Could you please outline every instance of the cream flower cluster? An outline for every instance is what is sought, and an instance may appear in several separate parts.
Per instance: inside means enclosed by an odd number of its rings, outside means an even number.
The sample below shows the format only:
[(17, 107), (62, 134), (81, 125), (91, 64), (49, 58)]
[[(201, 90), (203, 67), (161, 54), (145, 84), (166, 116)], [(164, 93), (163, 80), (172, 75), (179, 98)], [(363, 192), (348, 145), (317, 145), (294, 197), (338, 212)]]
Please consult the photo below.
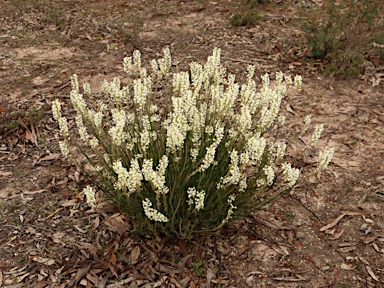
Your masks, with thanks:
[(111, 82), (109, 82), (105, 80), (102, 84), (103, 93), (108, 96), (109, 96), (113, 104), (116, 105), (120, 107), (123, 103), (127, 103), (129, 98), (129, 90), (127, 89), (121, 89), (121, 83), (119, 78), (115, 77)]
[(57, 99), (52, 102), (52, 111), (53, 117), (56, 121), (57, 120), (61, 118), (61, 105), (59, 100)]
[(93, 97), (92, 96), (91, 88), (89, 83), (83, 83), (83, 90), (85, 94), (89, 97)]
[(166, 187), (166, 182), (165, 173), (168, 166), (168, 158), (165, 154), (160, 160), (158, 165), (156, 171), (153, 170), (153, 160), (151, 159), (144, 159), (143, 163), (142, 172), (143, 175), (145, 180), (153, 184), (153, 185), (155, 189), (156, 193), (162, 194), (166, 194), (169, 190), (167, 186)]
[(73, 91), (79, 92), (79, 88), (78, 77), (75, 73), (73, 76), (72, 74), (71, 81), (71, 86)]
[(275, 178), (275, 173), (272, 167), (273, 166), (265, 166), (263, 169), (264, 172), (266, 177), (266, 185), (268, 185), (268, 186), (272, 184)]
[(72, 90), (70, 93), (70, 99), (72, 104), (77, 111), (79, 113), (82, 115), (86, 115), (87, 113), (87, 105), (84, 99), (82, 94), (79, 91), (79, 86), (77, 78), (77, 74), (73, 75), (71, 79), (72, 81)]
[(317, 125), (316, 124), (315, 129), (312, 135), (312, 139), (309, 145), (311, 146), (316, 144), (319, 139), (320, 139), (323, 129), (323, 124), (319, 124), (321, 125)]
[(59, 141), (59, 147), (62, 153), (65, 158), (69, 158), (70, 153), (70, 149), (67, 141)]
[(233, 149), (230, 155), (231, 160), (230, 162), (228, 176), (227, 176), (223, 178), (222, 179), (218, 185), (218, 189), (219, 189), (227, 184), (234, 185), (238, 184), (242, 179), (242, 177), (244, 177), (241, 172), (239, 166), (239, 158), (238, 151), (234, 150)]
[(108, 132), (112, 138), (113, 143), (116, 145), (121, 145), (126, 139), (127, 138), (125, 130), (126, 118), (126, 114), (124, 110), (120, 110), (115, 108), (116, 109), (112, 109), (112, 116), (114, 123), (115, 121), (115, 126), (111, 127)]
[(70, 139), (69, 131), (67, 123), (67, 119), (64, 117), (62, 117), (61, 110), (61, 106), (60, 101), (57, 99), (52, 102), (52, 110), (53, 118), (58, 121), (59, 125), (60, 133), (63, 137), (64, 139), (63, 141), (59, 141), (59, 147), (62, 153), (65, 158), (69, 158), (70, 152), (70, 150), (68, 142)]
[(138, 109), (138, 111), (143, 112), (144, 110), (145, 105), (147, 101), (147, 98), (151, 91), (151, 78), (149, 77), (142, 77), (144, 78), (135, 79), (133, 84), (134, 92), (133, 100)]
[(138, 161), (137, 159), (133, 159), (131, 162), (131, 167), (129, 171), (124, 167), (123, 166), (121, 161), (117, 161), (113, 163), (113, 169), (118, 176), (117, 182), (115, 184), (115, 188), (118, 189), (125, 191), (128, 190), (128, 195), (137, 191), (137, 189), (141, 186), (141, 182), (143, 178)]
[(195, 187), (189, 187), (187, 191), (188, 200), (187, 201), (188, 205), (195, 205), (195, 209), (198, 211), (204, 208), (205, 191), (204, 190), (200, 191), (197, 191)]
[(317, 171), (323, 170), (328, 166), (332, 159), (334, 154), (334, 148), (326, 148), (324, 152), (320, 152), (318, 163), (316, 170)]
[[(262, 155), (263, 155), (266, 145), (266, 139), (262, 137), (259, 137), (259, 135), (256, 135), (248, 139), (245, 149), (245, 154), (246, 152), (247, 156), (250, 161), (256, 161), (260, 160)], [(243, 163), (246, 164), (246, 163), (247, 162)]]
[(151, 67), (155, 75), (157, 75), (157, 78), (160, 79), (163, 77), (165, 77), (169, 74), (171, 67), (172, 63), (171, 58), (171, 54), (169, 48), (165, 48), (164, 50), (163, 48), (164, 57), (161, 59), (160, 59), (157, 61), (154, 59), (150, 61)]
[(199, 172), (202, 172), (209, 168), (209, 166), (214, 165), (214, 160), (216, 152), (216, 150), (218, 146), (222, 140), (224, 135), (224, 128), (220, 126), (216, 128), (215, 133), (215, 141), (207, 148), (206, 153), (203, 159), (203, 161), (200, 167), (199, 168)]
[(296, 183), (300, 175), (300, 170), (296, 168), (292, 168), (290, 163), (283, 163), (282, 166), (284, 178), (285, 182), (287, 182), (288, 188), (293, 187)]
[(226, 224), (232, 216), (234, 212), (234, 211), (237, 207), (233, 204), (234, 200), (235, 202), (236, 196), (232, 194), (228, 197), (227, 201), (229, 205), (229, 209), (228, 210), (227, 215), (223, 220), (221, 224), (222, 225)]
[(169, 220), (168, 218), (154, 208), (151, 208), (153, 204), (152, 203), (147, 197), (146, 199), (142, 201), (142, 205), (144, 210), (145, 215), (151, 220), (158, 222), (168, 222)]
[(87, 186), (83, 191), (86, 197), (87, 204), (92, 207), (95, 207), (96, 205), (96, 203), (95, 192), (91, 186)]

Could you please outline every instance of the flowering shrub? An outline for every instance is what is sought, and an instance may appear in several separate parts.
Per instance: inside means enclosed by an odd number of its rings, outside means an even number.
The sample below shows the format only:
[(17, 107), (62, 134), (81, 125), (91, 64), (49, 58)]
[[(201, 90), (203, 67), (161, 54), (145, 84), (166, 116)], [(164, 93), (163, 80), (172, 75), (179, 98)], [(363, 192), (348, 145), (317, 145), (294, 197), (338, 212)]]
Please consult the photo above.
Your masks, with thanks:
[[(191, 63), (189, 72), (181, 72), (171, 75), (171, 57), (168, 49), (164, 49), (164, 58), (151, 61), (152, 74), (141, 66), (140, 51), (135, 51), (132, 57), (124, 58), (124, 71), (128, 74), (129, 83), (123, 86), (118, 78), (103, 83), (103, 100), (93, 99), (89, 85), (85, 84), (81, 95), (76, 74), (72, 78), (72, 89), (70, 100), (77, 113), (75, 120), (77, 129), (69, 129), (66, 118), (61, 115), (61, 103), (56, 99), (52, 105), (53, 117), (58, 121), (62, 138), (59, 143), (63, 155), (93, 181), (93, 188), (89, 186), (84, 190), (89, 205), (94, 206), (100, 200), (99, 191), (119, 211), (132, 217), (137, 231), (152, 231), (182, 238), (188, 238), (198, 233), (216, 230), (229, 221), (242, 217), (264, 206), (277, 196), (293, 187), (299, 178), (300, 171), (284, 160), (287, 144), (274, 138), (275, 128), (284, 124), (285, 117), (279, 116), (281, 102), (291, 88), (293, 92), (300, 88), (301, 79), (298, 75), (294, 80), (280, 73), (276, 73), (276, 81), (272, 89), (268, 75), (262, 76), (263, 84), (258, 93), (253, 79), (254, 67), (249, 65), (246, 82), (241, 85), (235, 82), (235, 76), (227, 73), (220, 63), (220, 49), (216, 48), (205, 64)], [(334, 149), (328, 149), (319, 156), (319, 164), (315, 171), (325, 168), (331, 160)], [(314, 145), (320, 136), (323, 127), (319, 124), (315, 129), (310, 145)], [(302, 134), (310, 126), (310, 117), (306, 117)], [(85, 102), (84, 97), (89, 98), (89, 105)], [(83, 161), (79, 157), (79, 151), (84, 157)]]

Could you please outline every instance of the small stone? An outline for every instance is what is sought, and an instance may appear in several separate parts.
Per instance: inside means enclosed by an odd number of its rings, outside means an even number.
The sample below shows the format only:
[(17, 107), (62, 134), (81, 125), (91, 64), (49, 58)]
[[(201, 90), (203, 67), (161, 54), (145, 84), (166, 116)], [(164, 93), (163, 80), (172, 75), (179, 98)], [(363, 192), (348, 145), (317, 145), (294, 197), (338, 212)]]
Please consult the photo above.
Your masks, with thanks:
[(361, 225), (360, 230), (361, 231), (365, 231), (367, 229), (368, 225), (368, 224), (365, 223)]
[(324, 272), (328, 271), (330, 268), (330, 267), (326, 265), (326, 266), (321, 267), (321, 270)]

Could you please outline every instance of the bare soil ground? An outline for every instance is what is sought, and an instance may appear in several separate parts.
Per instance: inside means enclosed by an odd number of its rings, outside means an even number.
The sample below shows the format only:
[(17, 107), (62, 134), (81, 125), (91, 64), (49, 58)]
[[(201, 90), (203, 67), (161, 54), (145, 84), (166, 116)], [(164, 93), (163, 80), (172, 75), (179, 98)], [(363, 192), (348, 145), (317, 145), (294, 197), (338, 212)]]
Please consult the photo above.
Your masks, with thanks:
[[(335, 78), (322, 72), (322, 63), (306, 59), (301, 32), (298, 26), (297, 9), (313, 9), (315, 2), (295, 3), (291, 2), (267, 3), (257, 6), (262, 18), (255, 27), (232, 27), (228, 21), (233, 13), (247, 9), (246, 1), (112, 0), (108, 1), (44, 0), (0, 0), (0, 244), (0, 286), (7, 287), (384, 287), (384, 87), (379, 75), (369, 71), (363, 76), (345, 80)], [(222, 63), (241, 79), (249, 63), (256, 66), (256, 75), (281, 71), (292, 75), (301, 74), (304, 80), (304, 91), (283, 108), (289, 119), (288, 128), (296, 132), (305, 115), (312, 114), (313, 122), (325, 124), (324, 134), (317, 148), (335, 147), (335, 157), (327, 170), (255, 215), (230, 225), (222, 231), (191, 241), (175, 241), (148, 236), (140, 238), (132, 237), (130, 221), (106, 208), (93, 211), (85, 204), (81, 189), (85, 184), (81, 176), (60, 156), (58, 146), (58, 125), (53, 121), (50, 109), (52, 100), (58, 98), (67, 104), (70, 88), (70, 75), (77, 73), (81, 82), (89, 82), (94, 90), (100, 89), (100, 81), (122, 74), (122, 58), (137, 49), (142, 52), (143, 62), (161, 56), (163, 47), (170, 47), (175, 62), (180, 69), (185, 69), (190, 61), (204, 62), (215, 46), (222, 48)], [(310, 166), (314, 164), (318, 150), (313, 150), (297, 165)], [(368, 64), (374, 68), (383, 66), (382, 60), (376, 59)], [(201, 261), (201, 267), (192, 270)]]

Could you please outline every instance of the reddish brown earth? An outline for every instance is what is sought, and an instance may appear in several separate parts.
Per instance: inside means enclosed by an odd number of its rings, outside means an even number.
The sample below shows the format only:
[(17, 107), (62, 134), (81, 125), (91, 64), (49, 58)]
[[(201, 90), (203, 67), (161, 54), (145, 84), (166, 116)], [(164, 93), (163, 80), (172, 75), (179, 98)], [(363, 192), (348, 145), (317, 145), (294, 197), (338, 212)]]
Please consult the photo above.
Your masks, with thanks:
[[(258, 11), (263, 18), (253, 27), (232, 27), (228, 21), (235, 12), (247, 9), (247, 3), (238, 0), (230, 1), (141, 1), (137, 0), (85, 1), (0, 0), (0, 242), (0, 286), (7, 287), (295, 287), (384, 287), (384, 94), (382, 74), (372, 73), (383, 67), (382, 61), (372, 61), (364, 76), (342, 80), (322, 72), (322, 63), (307, 59), (296, 12), (303, 4), (286, 2), (258, 5)], [(299, 186), (291, 194), (280, 198), (266, 209), (242, 221), (233, 223), (223, 230), (195, 241), (175, 242), (154, 237), (135, 238), (130, 234), (131, 224), (121, 216), (105, 209), (93, 211), (85, 204), (81, 189), (85, 184), (82, 177), (60, 156), (58, 146), (58, 126), (52, 118), (50, 109), (52, 100), (58, 98), (67, 104), (70, 87), (70, 75), (77, 73), (81, 82), (89, 82), (94, 90), (100, 89), (100, 82), (122, 73), (122, 59), (138, 49), (142, 52), (143, 62), (161, 56), (163, 47), (170, 47), (174, 61), (180, 69), (185, 69), (190, 61), (203, 62), (215, 46), (222, 48), (222, 62), (230, 72), (242, 77), (248, 64), (256, 65), (256, 75), (283, 71), (291, 75), (302, 74), (304, 90), (282, 109), (290, 119), (287, 124), (289, 131), (297, 131), (305, 115), (312, 114), (313, 123), (325, 123), (324, 135), (316, 148), (335, 147), (335, 157), (327, 170)], [(303, 167), (314, 165), (318, 150), (314, 150), (297, 163)], [(201, 275), (190, 269), (201, 261), (203, 269)], [(312, 9), (317, 3), (303, 1), (305, 9)]]

